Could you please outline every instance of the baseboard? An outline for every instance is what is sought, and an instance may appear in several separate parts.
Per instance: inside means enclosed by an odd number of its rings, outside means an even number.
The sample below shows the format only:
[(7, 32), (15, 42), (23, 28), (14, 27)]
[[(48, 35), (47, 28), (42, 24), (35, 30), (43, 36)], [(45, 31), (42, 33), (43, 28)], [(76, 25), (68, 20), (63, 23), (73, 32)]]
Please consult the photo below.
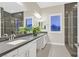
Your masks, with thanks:
[(48, 42), (48, 44), (57, 45), (66, 45), (63, 43), (56, 43)]

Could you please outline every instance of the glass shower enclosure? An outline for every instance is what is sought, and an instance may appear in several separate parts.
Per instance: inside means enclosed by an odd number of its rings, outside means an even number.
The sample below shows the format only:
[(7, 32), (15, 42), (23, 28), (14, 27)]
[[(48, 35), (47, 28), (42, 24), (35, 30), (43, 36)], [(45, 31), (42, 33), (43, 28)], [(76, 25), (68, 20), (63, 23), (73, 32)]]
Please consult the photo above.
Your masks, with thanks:
[(77, 45), (77, 2), (73, 2), (75, 3), (71, 3), (65, 4), (65, 44), (67, 48), (71, 55), (72, 56), (77, 56), (77, 49), (75, 45), (76, 43)]

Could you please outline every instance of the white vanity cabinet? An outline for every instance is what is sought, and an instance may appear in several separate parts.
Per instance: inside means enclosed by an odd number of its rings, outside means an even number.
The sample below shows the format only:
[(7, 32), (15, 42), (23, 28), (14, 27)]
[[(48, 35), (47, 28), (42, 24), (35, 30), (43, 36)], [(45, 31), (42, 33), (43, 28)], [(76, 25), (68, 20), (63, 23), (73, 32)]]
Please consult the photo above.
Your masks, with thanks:
[(10, 52), (3, 56), (4, 57), (36, 57), (36, 49), (40, 49), (44, 48), (47, 43), (47, 35), (48, 34), (44, 35), (36, 39), (35, 40), (28, 43)]
[(3, 56), (4, 57), (35, 57), (36, 55), (36, 40), (33, 41), (22, 46), (10, 52)]
[(38, 37), (37, 44), (37, 50), (40, 50), (46, 46), (47, 42), (47, 34), (43, 36), (42, 35), (39, 39)]

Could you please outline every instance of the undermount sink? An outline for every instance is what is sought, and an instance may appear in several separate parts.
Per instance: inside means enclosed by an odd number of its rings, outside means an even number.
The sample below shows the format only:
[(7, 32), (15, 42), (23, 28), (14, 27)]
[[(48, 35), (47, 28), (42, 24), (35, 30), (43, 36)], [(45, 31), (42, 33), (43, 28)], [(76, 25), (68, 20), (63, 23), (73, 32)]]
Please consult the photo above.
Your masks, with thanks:
[(23, 42), (27, 40), (16, 40), (14, 41), (6, 43), (8, 44), (15, 45)]

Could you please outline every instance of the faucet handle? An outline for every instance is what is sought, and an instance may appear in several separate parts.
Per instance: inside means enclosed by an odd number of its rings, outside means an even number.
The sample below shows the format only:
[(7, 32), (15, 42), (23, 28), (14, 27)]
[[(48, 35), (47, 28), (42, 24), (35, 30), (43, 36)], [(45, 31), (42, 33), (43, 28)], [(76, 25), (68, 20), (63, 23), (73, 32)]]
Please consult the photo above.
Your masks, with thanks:
[(8, 34), (4, 34), (3, 37), (8, 37)]
[(17, 37), (15, 36), (17, 35), (13, 34), (14, 37)]

